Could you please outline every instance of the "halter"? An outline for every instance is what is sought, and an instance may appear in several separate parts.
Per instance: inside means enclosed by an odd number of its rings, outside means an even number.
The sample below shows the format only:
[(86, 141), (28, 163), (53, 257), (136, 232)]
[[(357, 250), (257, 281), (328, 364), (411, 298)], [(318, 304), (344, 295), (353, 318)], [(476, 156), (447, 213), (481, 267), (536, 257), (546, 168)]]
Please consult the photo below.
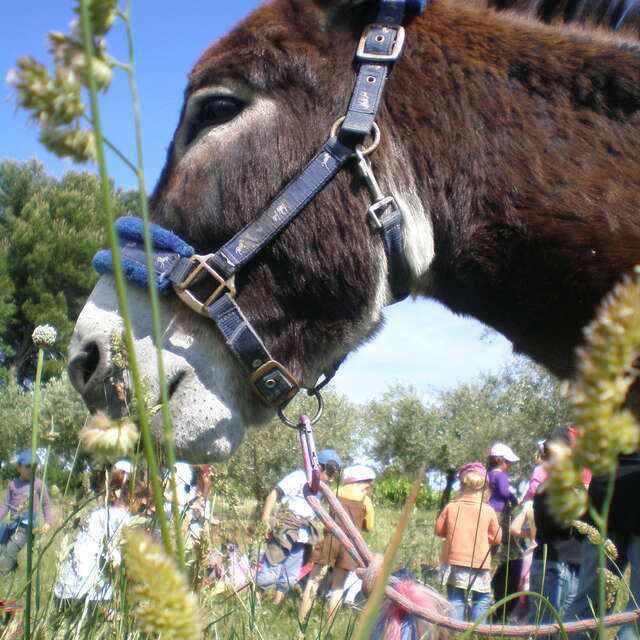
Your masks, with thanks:
[[(360, 65), (346, 114), (334, 122), (330, 137), (306, 166), (261, 213), (214, 253), (198, 256), (194, 249), (175, 234), (155, 224), (148, 224), (153, 244), (154, 281), (160, 293), (174, 292), (190, 309), (214, 321), (229, 347), (246, 372), (249, 385), (266, 406), (283, 408), (302, 387), (284, 365), (275, 360), (235, 301), (235, 275), (267, 247), (352, 158), (356, 158), (356, 166), (373, 199), (367, 213), (370, 226), (381, 234), (387, 260), (389, 284), (394, 303), (408, 296), (407, 286), (409, 269), (402, 242), (402, 214), (394, 197), (382, 193), (367, 158), (378, 145), (381, 136), (375, 118), (387, 78), (393, 64), (400, 58), (406, 34), (402, 25), (407, 13), (422, 13), (428, 0), (380, 0), (377, 21), (364, 28), (355, 56)], [(125, 216), (117, 220), (116, 229), (120, 242), (121, 261), (125, 277), (132, 283), (146, 287), (149, 281), (143, 241), (143, 220)], [(113, 267), (111, 251), (103, 250), (94, 255), (93, 264), (99, 274), (112, 273)], [(332, 378), (342, 360), (323, 372), (324, 380), (307, 392), (318, 397), (319, 409), (312, 422), (317, 420), (321, 412), (318, 390)], [(193, 287), (207, 279), (211, 280), (211, 294), (203, 300), (194, 294)], [(371, 133), (374, 139), (368, 147), (362, 147)]]

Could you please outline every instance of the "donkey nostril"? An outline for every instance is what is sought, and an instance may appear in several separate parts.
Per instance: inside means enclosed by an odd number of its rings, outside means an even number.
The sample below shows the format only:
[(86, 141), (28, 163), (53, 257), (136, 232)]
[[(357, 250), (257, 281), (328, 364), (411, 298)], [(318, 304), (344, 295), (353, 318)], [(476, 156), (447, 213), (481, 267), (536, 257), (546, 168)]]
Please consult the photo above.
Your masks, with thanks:
[(68, 366), (70, 378), (73, 385), (81, 394), (85, 392), (90, 384), (90, 382), (99, 368), (101, 363), (101, 351), (98, 344), (94, 341), (88, 341), (83, 344), (78, 352), (71, 358)]
[(96, 344), (92, 342), (85, 347), (85, 357), (82, 364), (81, 371), (82, 379), (85, 385), (86, 385), (98, 367), (100, 359), (100, 352)]

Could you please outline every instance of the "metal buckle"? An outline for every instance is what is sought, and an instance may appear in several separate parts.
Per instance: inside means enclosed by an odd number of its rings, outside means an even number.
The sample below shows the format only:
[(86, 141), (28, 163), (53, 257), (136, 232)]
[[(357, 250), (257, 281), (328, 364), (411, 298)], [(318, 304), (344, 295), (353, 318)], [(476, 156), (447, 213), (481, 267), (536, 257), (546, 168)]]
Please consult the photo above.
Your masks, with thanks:
[[(250, 375), (249, 380), (253, 390), (266, 405), (270, 407), (276, 407), (281, 405), (297, 394), (300, 388), (298, 382), (293, 376), (283, 365), (278, 362), (273, 360), (269, 360), (263, 364)], [(276, 370), (280, 372), (284, 377), (292, 386), (285, 398), (278, 398), (275, 402), (268, 399), (257, 387), (256, 382), (263, 377)]]
[[(194, 255), (190, 257), (191, 261), (197, 263), (197, 265), (182, 283), (173, 285), (176, 294), (189, 308), (201, 315), (208, 316), (205, 308), (209, 306), (227, 290), (231, 297), (235, 297), (236, 292), (234, 280), (235, 275), (226, 280), (211, 267), (206, 261), (210, 256)], [(203, 270), (214, 279), (218, 285), (210, 296), (203, 302), (197, 299), (188, 289), (191, 284)]]
[(379, 230), (383, 228), (383, 224), (380, 219), (378, 215), (378, 211), (390, 205), (395, 205), (395, 200), (393, 196), (387, 196), (371, 204), (367, 212), (371, 224), (374, 228)]
[[(373, 23), (366, 27), (359, 41), (356, 53), (356, 58), (363, 61), (380, 62), (393, 62), (397, 60), (401, 54), (405, 39), (405, 31), (403, 27), (398, 25), (395, 26), (378, 23)], [(382, 30), (395, 33), (395, 40), (391, 52), (387, 53), (369, 53), (365, 52), (365, 47), (371, 31), (374, 27)]]

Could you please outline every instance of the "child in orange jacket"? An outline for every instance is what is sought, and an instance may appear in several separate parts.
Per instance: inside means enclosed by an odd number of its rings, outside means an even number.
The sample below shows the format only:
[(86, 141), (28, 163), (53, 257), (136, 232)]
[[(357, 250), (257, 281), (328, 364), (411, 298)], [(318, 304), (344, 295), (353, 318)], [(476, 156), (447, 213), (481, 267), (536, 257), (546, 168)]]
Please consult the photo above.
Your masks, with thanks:
[(442, 582), (447, 585), (447, 596), (455, 611), (454, 616), (460, 620), (464, 620), (467, 597), (470, 591), (472, 602), (471, 620), (476, 621), (486, 614), (491, 602), (491, 546), (501, 543), (502, 533), (495, 510), (484, 500), (487, 483), (487, 470), (480, 461), (467, 464), (460, 468), (459, 475), (461, 488), (459, 497), (448, 503), (436, 521), (435, 534), (444, 538), (441, 554)]

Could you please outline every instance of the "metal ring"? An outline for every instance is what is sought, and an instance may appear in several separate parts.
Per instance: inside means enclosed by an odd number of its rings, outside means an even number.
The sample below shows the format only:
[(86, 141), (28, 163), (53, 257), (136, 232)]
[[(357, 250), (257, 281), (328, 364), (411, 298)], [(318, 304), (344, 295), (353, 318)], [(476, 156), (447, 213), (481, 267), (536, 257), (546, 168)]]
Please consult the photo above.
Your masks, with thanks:
[[(379, 145), (381, 138), (381, 132), (379, 127), (375, 121), (372, 124), (371, 131), (373, 135), (373, 141), (369, 146), (362, 148), (362, 153), (366, 156), (373, 152)], [(331, 137), (336, 137), (340, 126), (347, 116), (341, 116), (332, 125), (330, 133)]]
[[(307, 395), (316, 397), (317, 407), (315, 415), (310, 420), (311, 425), (315, 424), (319, 420), (323, 413), (324, 407), (324, 402), (320, 393), (317, 389)], [(285, 416), (284, 411), (285, 405), (278, 407), (278, 416), (285, 425), (297, 429), (298, 427), (298, 423), (294, 423)]]

